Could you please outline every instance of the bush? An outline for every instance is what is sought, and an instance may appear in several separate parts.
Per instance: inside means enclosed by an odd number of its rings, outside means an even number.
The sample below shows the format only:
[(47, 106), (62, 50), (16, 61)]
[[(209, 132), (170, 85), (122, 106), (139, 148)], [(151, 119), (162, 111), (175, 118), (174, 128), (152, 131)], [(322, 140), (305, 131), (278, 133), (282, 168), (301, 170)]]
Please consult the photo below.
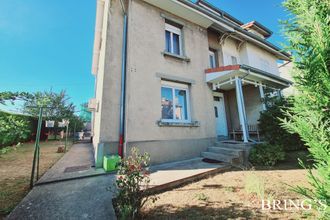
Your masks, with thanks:
[(297, 150), (302, 149), (306, 149), (298, 134), (292, 134), (285, 129), (282, 125), (282, 120), (289, 118), (285, 112), (292, 106), (291, 98), (275, 98), (267, 98), (266, 102), (267, 110), (261, 113), (259, 121), (259, 127), (264, 138), (267, 142), (274, 145), (278, 145), (282, 146), (285, 151)]
[(16, 115), (3, 112), (0, 111), (0, 146), (8, 146), (16, 144), (20, 142), (23, 142), (29, 139), (32, 132), (30, 119), (28, 116), (20, 115)]
[(266, 144), (259, 144), (257, 145), (251, 149), (249, 156), (249, 160), (253, 165), (257, 165), (274, 166), (278, 161), (283, 160), (284, 160), (285, 156), (285, 153), (282, 147), (278, 145)]
[(150, 159), (149, 154), (145, 153), (143, 155), (139, 154), (139, 150), (136, 148), (132, 148), (131, 155), (121, 161), (118, 172), (118, 177), (116, 181), (116, 186), (118, 190), (118, 195), (116, 199), (116, 208), (119, 215), (120, 219), (134, 219), (138, 217), (141, 209), (145, 203), (151, 198), (154, 202), (156, 197), (151, 197), (147, 196), (144, 192), (148, 187), (149, 181), (150, 183), (149, 173), (146, 168), (149, 164)]

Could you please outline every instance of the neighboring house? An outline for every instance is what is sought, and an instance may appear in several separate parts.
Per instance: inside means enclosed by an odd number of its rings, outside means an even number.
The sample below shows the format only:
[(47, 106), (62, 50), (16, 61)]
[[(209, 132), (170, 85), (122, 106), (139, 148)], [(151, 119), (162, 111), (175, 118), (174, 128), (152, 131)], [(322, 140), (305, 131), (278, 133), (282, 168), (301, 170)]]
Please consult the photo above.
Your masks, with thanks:
[(256, 21), (245, 24), (223, 11), (204, 1), (193, 2), (185, 0), (98, 0), (92, 72), (95, 76), (95, 99), (90, 100), (90, 107), (93, 111), (93, 143), (95, 148), (96, 164), (100, 166), (104, 154), (112, 153), (127, 154), (133, 146), (150, 153), (152, 164), (186, 159), (202, 155), (212, 159), (215, 154), (208, 152), (209, 147), (213, 146), (218, 137), (230, 139), (233, 130), (240, 131), (243, 142), (247, 143), (256, 137), (250, 137), (249, 128), (257, 123), (260, 113), (265, 107), (262, 102), (265, 86), (277, 92), (289, 86), (291, 82), (280, 77), (277, 64), (278, 60), (290, 60), (290, 55), (267, 41), (272, 32)]
[[(293, 63), (290, 61), (285, 61), (283, 64), (279, 64), (278, 69), (279, 67), (279, 70), (280, 76), (291, 81), (293, 81), (292, 73)], [(290, 87), (283, 89), (282, 93), (283, 93), (284, 96), (292, 96), (297, 94), (297, 92), (296, 88), (292, 85)]]

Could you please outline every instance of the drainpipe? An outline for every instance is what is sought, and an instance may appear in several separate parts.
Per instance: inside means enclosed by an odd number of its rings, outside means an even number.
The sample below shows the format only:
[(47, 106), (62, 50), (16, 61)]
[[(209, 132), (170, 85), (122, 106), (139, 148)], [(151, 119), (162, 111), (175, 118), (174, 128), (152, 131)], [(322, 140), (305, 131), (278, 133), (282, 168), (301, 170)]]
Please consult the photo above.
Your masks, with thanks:
[(125, 142), (125, 108), (126, 88), (126, 73), (127, 53), (127, 14), (124, 7), (122, 0), (121, 0), (121, 4), (124, 15), (123, 28), (123, 36), (122, 53), (122, 57), (121, 78), (121, 86), (120, 107), (120, 125), (119, 140), (118, 153), (122, 159), (124, 155), (123, 150)]

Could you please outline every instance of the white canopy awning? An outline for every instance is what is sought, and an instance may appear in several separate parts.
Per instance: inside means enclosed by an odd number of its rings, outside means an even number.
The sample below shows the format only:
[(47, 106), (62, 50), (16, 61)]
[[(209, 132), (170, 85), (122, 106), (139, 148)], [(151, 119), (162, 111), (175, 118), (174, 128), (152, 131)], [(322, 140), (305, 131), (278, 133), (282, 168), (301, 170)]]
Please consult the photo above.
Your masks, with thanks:
[(206, 82), (213, 84), (214, 89), (220, 88), (226, 90), (233, 89), (235, 86), (233, 82), (236, 77), (240, 77), (243, 83), (248, 83), (258, 85), (264, 85), (276, 89), (283, 89), (289, 87), (292, 83), (292, 82), (274, 74), (266, 72), (262, 70), (252, 67), (245, 65), (231, 65), (210, 69), (205, 70), (206, 76)]

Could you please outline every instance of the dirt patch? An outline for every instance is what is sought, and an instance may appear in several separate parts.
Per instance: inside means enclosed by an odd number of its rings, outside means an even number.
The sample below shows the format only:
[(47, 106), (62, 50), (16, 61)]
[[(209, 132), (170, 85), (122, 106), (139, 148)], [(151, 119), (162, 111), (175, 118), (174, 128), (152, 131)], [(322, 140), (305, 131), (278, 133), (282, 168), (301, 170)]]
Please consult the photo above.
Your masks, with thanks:
[(297, 164), (293, 162), (285, 161), (277, 167), (271, 168), (263, 167), (255, 168), (260, 170), (243, 171), (239, 170), (234, 170), (217, 175), (158, 195), (159, 199), (154, 203), (148, 202), (143, 210), (143, 218), (146, 219), (290, 219), (313, 218), (313, 211), (295, 210), (296, 209), (286, 211), (276, 210), (262, 210), (262, 198), (272, 200), (301, 199), (302, 197), (291, 190), (289, 185), (294, 186), (308, 186), (307, 176), (306, 178), (307, 171), (302, 169), (297, 169)]
[[(32, 166), (33, 155), (34, 149), (34, 144), (26, 143), (19, 147), (15, 150), (13, 150), (6, 154), (0, 156), (0, 219), (7, 215), (24, 197), (29, 191), (29, 185)], [(40, 157), (40, 177), (56, 162), (63, 156), (63, 153), (57, 153), (57, 149), (62, 143), (58, 141), (42, 142), (41, 144)]]

